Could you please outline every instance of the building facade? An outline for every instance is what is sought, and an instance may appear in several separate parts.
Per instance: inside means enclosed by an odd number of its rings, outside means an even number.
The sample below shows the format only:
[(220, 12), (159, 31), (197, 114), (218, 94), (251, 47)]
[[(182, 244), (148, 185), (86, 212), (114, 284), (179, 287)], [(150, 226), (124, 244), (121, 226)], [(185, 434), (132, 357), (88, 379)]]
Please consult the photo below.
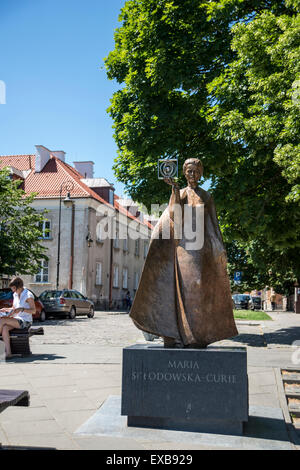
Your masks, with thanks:
[(132, 298), (137, 288), (146, 256), (153, 226), (137, 211), (129, 211), (127, 207), (118, 202), (119, 198), (114, 193), (114, 186), (103, 178), (93, 178), (93, 162), (74, 162), (74, 168), (65, 162), (65, 151), (51, 151), (43, 146), (36, 146), (37, 151), (35, 155), (0, 156), (0, 167), (9, 167), (13, 178), (22, 180), (22, 184), (26, 193), (38, 192), (32, 206), (38, 211), (47, 211), (43, 225), (43, 236), (41, 242), (47, 249), (48, 261), (42, 263), (40, 270), (35, 276), (23, 276), (26, 285), (37, 295), (48, 289), (74, 288), (94, 301), (99, 308), (124, 308), (124, 298), (129, 289)]

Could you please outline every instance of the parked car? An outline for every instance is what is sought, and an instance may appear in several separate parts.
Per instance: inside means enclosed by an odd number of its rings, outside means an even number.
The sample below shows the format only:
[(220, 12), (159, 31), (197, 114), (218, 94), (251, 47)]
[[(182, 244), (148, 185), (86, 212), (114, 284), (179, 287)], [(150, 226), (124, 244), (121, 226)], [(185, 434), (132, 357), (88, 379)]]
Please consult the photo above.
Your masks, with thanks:
[(252, 309), (250, 310), (256, 310), (254, 309), (260, 310), (262, 305), (261, 298), (262, 297), (256, 296), (251, 296), (249, 302), (248, 308)]
[(93, 302), (89, 300), (79, 292), (75, 290), (64, 289), (62, 290), (47, 290), (42, 293), (39, 297), (43, 304), (46, 312), (47, 316), (54, 315), (63, 315), (67, 316), (71, 319), (73, 319), (78, 315), (86, 315), (91, 319), (94, 315), (94, 306)]
[[(13, 293), (11, 289), (9, 288), (4, 288), (0, 289), (0, 308), (12, 307), (13, 305)], [(46, 312), (43, 304), (35, 294), (29, 289), (28, 289), (33, 295), (34, 297), (36, 312), (33, 316), (33, 320), (42, 322), (46, 320)]]
[(248, 309), (250, 297), (250, 295), (244, 294), (234, 294), (232, 297), (232, 298), (234, 302), (234, 307), (237, 309)]

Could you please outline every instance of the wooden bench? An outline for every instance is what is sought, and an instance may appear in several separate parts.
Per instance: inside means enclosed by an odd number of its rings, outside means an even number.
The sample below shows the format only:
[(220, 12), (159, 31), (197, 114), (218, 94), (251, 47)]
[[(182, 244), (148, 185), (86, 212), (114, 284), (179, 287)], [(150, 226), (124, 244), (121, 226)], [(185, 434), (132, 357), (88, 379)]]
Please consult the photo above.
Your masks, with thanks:
[[(33, 335), (44, 335), (44, 331), (43, 327), (34, 327), (32, 326), (28, 329), (14, 329), (10, 331), (10, 335), (11, 353), (14, 354), (20, 354), (23, 356), (27, 356), (32, 354), (30, 349), (29, 338)], [(0, 334), (0, 340), (2, 340), (2, 336)]]
[(20, 390), (0, 390), (0, 413), (10, 406), (29, 406), (30, 396), (28, 391)]

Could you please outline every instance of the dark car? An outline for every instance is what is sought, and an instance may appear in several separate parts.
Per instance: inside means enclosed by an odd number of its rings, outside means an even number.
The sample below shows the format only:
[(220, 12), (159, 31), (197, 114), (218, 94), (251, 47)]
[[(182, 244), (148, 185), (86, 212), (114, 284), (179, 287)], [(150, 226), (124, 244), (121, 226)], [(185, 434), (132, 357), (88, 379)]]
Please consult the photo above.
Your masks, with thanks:
[(47, 316), (51, 316), (62, 315), (67, 316), (72, 319), (79, 315), (86, 315), (91, 319), (94, 315), (94, 306), (93, 302), (89, 300), (79, 292), (75, 290), (64, 289), (60, 290), (47, 290), (42, 293), (39, 297), (43, 304), (46, 312)]
[(250, 295), (244, 294), (236, 294), (232, 296), (235, 308), (238, 309), (248, 309), (249, 305)]
[[(13, 293), (11, 289), (9, 288), (4, 288), (0, 289), (0, 308), (12, 308), (13, 304)], [(42, 303), (36, 295), (29, 289), (28, 289), (33, 295), (34, 297), (36, 312), (33, 316), (32, 314), (33, 320), (39, 321), (43, 321), (42, 322), (46, 320), (46, 314), (43, 303)]]
[(250, 300), (249, 301), (249, 308), (252, 310), (256, 310), (254, 309), (260, 310), (262, 305), (261, 298), (262, 297), (256, 296), (251, 296)]

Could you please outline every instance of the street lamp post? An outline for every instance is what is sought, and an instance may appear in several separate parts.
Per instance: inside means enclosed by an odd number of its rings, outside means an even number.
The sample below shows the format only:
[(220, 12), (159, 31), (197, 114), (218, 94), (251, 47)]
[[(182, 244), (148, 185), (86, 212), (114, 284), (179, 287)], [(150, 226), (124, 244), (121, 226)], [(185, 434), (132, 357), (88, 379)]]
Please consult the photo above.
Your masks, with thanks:
[(67, 197), (64, 199), (67, 205), (70, 201), (70, 192), (73, 188), (75, 184), (71, 181), (66, 181), (61, 184), (60, 188), (59, 199), (59, 212), (58, 233), (58, 243), (57, 260), (57, 264), (56, 285), (56, 290), (60, 289), (59, 288), (59, 284), (60, 262), (60, 248), (61, 228), (61, 209), (62, 197), (62, 193), (64, 189), (68, 192)]

